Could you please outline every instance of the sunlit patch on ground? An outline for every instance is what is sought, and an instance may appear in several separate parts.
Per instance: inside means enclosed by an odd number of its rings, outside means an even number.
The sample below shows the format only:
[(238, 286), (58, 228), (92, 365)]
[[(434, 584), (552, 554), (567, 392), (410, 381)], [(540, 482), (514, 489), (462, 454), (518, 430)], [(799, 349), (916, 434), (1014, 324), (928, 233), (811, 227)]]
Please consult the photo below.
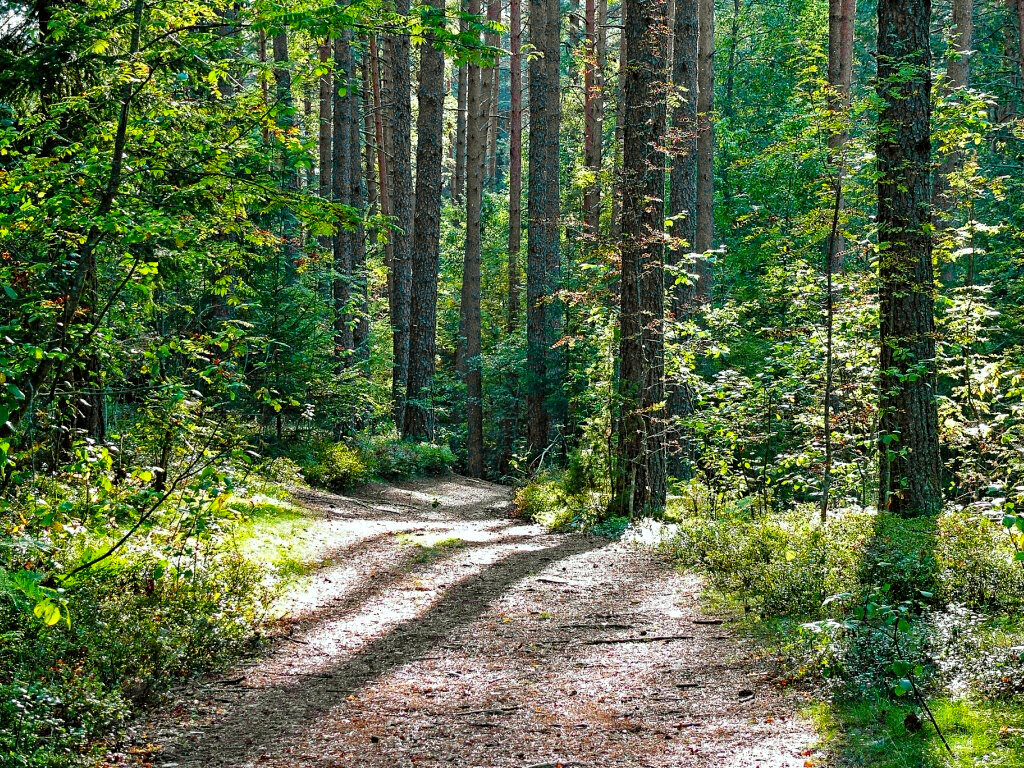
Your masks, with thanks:
[(604, 766), (721, 766), (779, 768), (805, 765), (814, 734), (765, 679), (764, 671), (745, 655), (727, 623), (709, 623), (699, 610), (699, 581), (675, 572), (636, 547), (596, 537), (554, 535), (508, 518), (508, 490), (484, 483), (451, 479), (377, 488), (354, 499), (306, 492), (299, 515), (301, 558), (316, 565), (284, 598), (275, 649), (260, 663), (202, 682), (181, 694), (191, 704), (150, 729), (162, 761), (185, 768), (335, 766), (466, 766), (516, 768), (534, 764)]

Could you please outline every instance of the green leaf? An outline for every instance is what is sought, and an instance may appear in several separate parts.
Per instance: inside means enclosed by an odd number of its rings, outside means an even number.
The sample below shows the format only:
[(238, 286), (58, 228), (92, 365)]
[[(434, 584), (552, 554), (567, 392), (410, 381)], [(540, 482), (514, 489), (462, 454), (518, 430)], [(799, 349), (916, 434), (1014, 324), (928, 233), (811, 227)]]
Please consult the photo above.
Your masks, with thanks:
[(41, 620), (48, 626), (53, 626), (60, 620), (61, 616), (60, 610), (56, 603), (51, 599), (47, 598), (36, 604), (33, 611), (34, 615)]

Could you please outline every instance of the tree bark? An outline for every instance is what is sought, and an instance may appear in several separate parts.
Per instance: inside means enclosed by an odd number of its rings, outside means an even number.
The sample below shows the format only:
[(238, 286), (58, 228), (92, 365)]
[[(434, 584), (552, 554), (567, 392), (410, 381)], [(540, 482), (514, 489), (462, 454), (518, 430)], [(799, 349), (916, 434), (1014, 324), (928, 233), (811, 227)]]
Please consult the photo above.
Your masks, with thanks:
[[(363, 375), (369, 375), (369, 321), (368, 283), (366, 267), (366, 238), (362, 218), (365, 214), (366, 204), (363, 187), (361, 131), (362, 119), (360, 113), (360, 105), (366, 106), (367, 93), (360, 85), (361, 81), (356, 71), (357, 65), (353, 55), (349, 79), (350, 99), (350, 149), (349, 153), (350, 169), (350, 204), (360, 216), (351, 233), (352, 280), (350, 294), (353, 311), (352, 316), (352, 342), (356, 360), (362, 364)], [(365, 71), (365, 59), (362, 66)]]
[(665, 427), (661, 406), (664, 396), (663, 305), (664, 289), (663, 256), (665, 159), (663, 149), (666, 129), (667, 21), (665, 0), (627, 0), (626, 40), (628, 53), (623, 108), (625, 112), (624, 130), (620, 308), (620, 373), (619, 396), (621, 411), (618, 421), (618, 462), (610, 511), (617, 516), (658, 515), (664, 510), (666, 495)]
[[(498, 191), (498, 172), (497, 153), (498, 139), (500, 127), (499, 122), (499, 94), (501, 62), (500, 54), (490, 75), (488, 126), (487, 151), (487, 169), (486, 178), (492, 191)], [(500, 21), (501, 9), (501, 0), (490, 0), (488, 8), (488, 18), (495, 18)], [(488, 43), (497, 47), (500, 43), (497, 34), (487, 34)]]
[[(466, 387), (467, 448), (466, 471), (470, 477), (480, 477), (483, 473), (483, 448), (481, 308), (481, 260), (482, 246), (481, 215), (487, 133), (487, 112), (490, 88), (478, 64), (470, 64), (468, 68), (466, 194), (466, 235), (460, 309), (460, 339), (457, 357), (457, 365)], [(469, 13), (476, 16), (480, 14), (480, 0), (469, 0)]]
[[(332, 158), (332, 73), (328, 71), (320, 76), (319, 81), (318, 158), (319, 182), (318, 186), (319, 196), (326, 201), (331, 198), (332, 182), (331, 166)], [(325, 40), (318, 48), (318, 56), (320, 64), (325, 67), (329, 64), (331, 53), (331, 44), (329, 40)], [(330, 238), (325, 236), (321, 240), (321, 247), (325, 248), (329, 247)]]
[[(295, 129), (295, 110), (291, 82), (287, 35), (274, 35), (272, 42), (275, 65), (274, 71), (276, 103), (276, 123), (279, 130), (288, 135)], [(293, 276), (300, 249), (298, 221), (290, 205), (282, 206), (281, 215), (283, 249), (286, 273)], [(295, 158), (291, 152), (285, 149), (282, 154), (282, 186), (288, 194), (297, 194), (299, 190), (299, 174)]]
[[(714, 239), (713, 200), (713, 99), (714, 69), (713, 57), (714, 51), (714, 0), (699, 0), (698, 61), (698, 127), (697, 144), (698, 160), (697, 217), (694, 250), (702, 254), (712, 250)], [(710, 293), (710, 270), (708, 270), (708, 279), (705, 286), (698, 285), (698, 295)]]
[[(856, 0), (829, 0), (829, 33), (828, 62), (829, 108), (837, 114), (840, 125), (829, 135), (829, 144), (833, 165), (841, 164), (841, 155), (849, 137), (845, 124), (850, 107), (853, 51), (856, 13)], [(830, 239), (829, 269), (834, 274), (842, 271), (845, 259), (846, 244), (841, 225), (841, 215), (845, 204), (840, 188), (838, 205), (840, 213), (839, 225), (835, 234)]]
[[(673, 27), (672, 85), (675, 91), (676, 105), (672, 111), (672, 130), (668, 145), (672, 148), (670, 190), (668, 213), (672, 222), (671, 237), (666, 255), (666, 264), (672, 267), (667, 277), (669, 314), (678, 322), (700, 309), (693, 300), (699, 295), (707, 298), (702, 286), (698, 289), (702, 276), (709, 271), (705, 258), (692, 258), (696, 236), (697, 168), (697, 102), (698, 0), (676, 0)], [(670, 419), (679, 420), (691, 411), (693, 396), (683, 370), (667, 382), (667, 411)], [(669, 440), (669, 463), (673, 474), (680, 477), (686, 474), (687, 441), (682, 431), (670, 424), (668, 428)], [(689, 276), (696, 271), (698, 281), (691, 284)]]
[(586, 45), (584, 67), (584, 164), (593, 176), (593, 180), (588, 184), (583, 197), (583, 216), (586, 242), (595, 244), (599, 235), (600, 213), (600, 193), (601, 141), (598, 103), (600, 98), (597, 16), (597, 0), (585, 0), (585, 27)]
[[(459, 66), (458, 75), (458, 81), (455, 147), (455, 173), (453, 179), (453, 185), (452, 196), (454, 200), (461, 201), (465, 193), (466, 178), (467, 118), (468, 113), (469, 71), (469, 66), (464, 63)], [(464, 20), (460, 20), (460, 32), (465, 33), (466, 25)], [(465, 9), (465, 0), (461, 0), (463, 9)]]
[[(666, 261), (675, 266), (681, 265), (686, 254), (694, 250), (696, 241), (697, 187), (698, 80), (697, 71), (698, 19), (698, 0), (676, 0), (674, 24), (672, 82), (676, 92), (677, 105), (672, 112), (672, 154), (669, 215), (673, 220), (672, 230), (673, 243)], [(679, 317), (695, 292), (693, 287), (684, 282), (672, 287), (670, 308)]]
[(518, 329), (520, 306), (520, 290), (519, 259), (521, 248), (522, 213), (521, 208), (522, 185), (522, 37), (521, 0), (510, 0), (510, 116), (509, 139), (509, 234), (507, 279), (508, 283), (507, 318), (507, 330), (510, 335)]
[(881, 103), (877, 149), (880, 330), (879, 507), (903, 515), (932, 514), (941, 509), (940, 461), (937, 424), (933, 278), (929, 172), (930, 154), (930, 0), (880, 0), (878, 7), (878, 91)]
[[(333, 134), (332, 139), (332, 201), (345, 206), (350, 204), (352, 163), (349, 156), (352, 144), (351, 137), (352, 132), (349, 82), (352, 66), (351, 31), (344, 31), (334, 40)], [(339, 226), (333, 238), (333, 270), (332, 290), (334, 309), (335, 353), (340, 362), (346, 363), (353, 348), (353, 339), (350, 312), (352, 269), (352, 232), (345, 226)]]
[(621, 179), (622, 175), (621, 156), (623, 141), (624, 109), (624, 90), (627, 55), (627, 45), (625, 33), (625, 27), (627, 20), (627, 4), (622, 0), (620, 4), (620, 27), (618, 73), (618, 91), (616, 103), (615, 149), (613, 161), (615, 182), (612, 198), (611, 225), (611, 238), (617, 242), (621, 236), (621, 210), (622, 196)]
[[(413, 225), (413, 212), (410, 192), (413, 188), (411, 164), (411, 119), (409, 38), (405, 35), (396, 35), (386, 38), (386, 50), (388, 58), (388, 92), (390, 96), (391, 108), (389, 123), (391, 130), (390, 152), (392, 160), (393, 194), (390, 201), (395, 225), (390, 234), (392, 245), (391, 267), (392, 273), (390, 305), (393, 334), (393, 363), (392, 392), (395, 423), (401, 429), (408, 372), (410, 315), (411, 311), (411, 241)], [(409, 15), (409, 0), (394, 0), (394, 8), (400, 15)]]
[[(418, 96), (415, 214), (412, 273), (412, 295), (408, 383), (403, 424), (403, 436), (408, 439), (427, 440), (433, 438), (433, 427), (428, 399), (432, 396), (432, 384), (435, 371), (436, 321), (439, 258), (444, 114), (444, 55), (433, 38), (429, 38), (421, 45)], [(432, 0), (430, 14), (435, 24), (442, 24), (444, 16), (444, 0)]]
[(527, 433), (529, 450), (535, 455), (542, 454), (557, 431), (559, 406), (552, 404), (553, 397), (562, 397), (562, 392), (554, 393), (553, 389), (560, 386), (558, 351), (552, 349), (560, 327), (557, 295), (560, 269), (559, 131), (561, 114), (560, 101), (560, 18), (558, 0), (530, 0), (529, 40), (538, 55), (531, 58), (529, 65), (529, 117), (530, 123), (528, 201), (527, 324)]

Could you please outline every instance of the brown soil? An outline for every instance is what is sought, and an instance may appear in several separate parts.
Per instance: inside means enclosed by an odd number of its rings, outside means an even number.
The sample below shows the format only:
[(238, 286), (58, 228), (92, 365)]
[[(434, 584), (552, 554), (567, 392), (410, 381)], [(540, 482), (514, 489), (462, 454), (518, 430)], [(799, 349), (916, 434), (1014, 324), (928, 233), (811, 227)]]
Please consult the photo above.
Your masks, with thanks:
[(264, 660), (188, 686), (158, 719), (142, 728), (134, 752), (154, 766), (189, 768), (244, 767), (393, 768), (449, 766), (512, 768), (588, 766), (800, 767), (818, 763), (809, 750), (815, 736), (730, 629), (731, 620), (701, 615), (698, 578), (676, 572), (644, 549), (595, 537), (553, 534), (510, 518), (508, 488), (456, 477), (374, 487), (353, 498), (303, 491), (295, 499), (323, 522), (324, 565), (307, 588), (293, 595), (286, 627)]

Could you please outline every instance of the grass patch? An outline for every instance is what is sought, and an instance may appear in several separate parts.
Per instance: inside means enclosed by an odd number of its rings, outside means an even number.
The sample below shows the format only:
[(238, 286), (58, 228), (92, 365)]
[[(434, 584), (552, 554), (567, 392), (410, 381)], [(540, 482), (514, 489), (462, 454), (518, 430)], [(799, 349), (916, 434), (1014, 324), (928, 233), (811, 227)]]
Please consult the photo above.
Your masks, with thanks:
[(434, 561), (444, 556), (460, 550), (467, 546), (467, 541), (454, 537), (448, 537), (442, 538), (419, 534), (415, 535), (406, 534), (398, 537), (398, 542), (413, 549), (412, 560), (418, 564), (426, 564)]
[(916, 710), (880, 696), (831, 705), (824, 702), (815, 703), (808, 712), (822, 736), (833, 765), (837, 768), (922, 768), (996, 766), (1004, 768), (1024, 768), (1024, 712), (1009, 704), (973, 699), (954, 700), (947, 698), (934, 699), (929, 705), (954, 754), (951, 759), (931, 724), (926, 721), (918, 730), (912, 726), (908, 731), (907, 718), (925, 717)]
[(300, 508), (284, 500), (260, 495), (250, 498), (236, 497), (228, 504), (239, 513), (239, 519), (232, 529), (232, 536), (238, 551), (247, 560), (268, 567), (274, 580), (288, 585), (316, 570), (321, 564), (313, 555), (315, 548), (315, 538), (317, 519), (310, 516)]

